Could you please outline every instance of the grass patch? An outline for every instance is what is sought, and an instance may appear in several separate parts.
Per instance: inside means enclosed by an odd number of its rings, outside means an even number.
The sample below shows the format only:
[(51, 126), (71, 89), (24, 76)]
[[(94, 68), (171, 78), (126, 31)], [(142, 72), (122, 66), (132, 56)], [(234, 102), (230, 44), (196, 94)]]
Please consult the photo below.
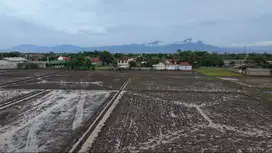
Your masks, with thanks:
[(225, 68), (217, 68), (211, 67), (213, 68), (207, 67), (200, 67), (202, 68), (194, 69), (195, 72), (198, 72), (204, 75), (215, 77), (231, 77), (240, 76), (240, 74), (236, 73), (233, 72)]

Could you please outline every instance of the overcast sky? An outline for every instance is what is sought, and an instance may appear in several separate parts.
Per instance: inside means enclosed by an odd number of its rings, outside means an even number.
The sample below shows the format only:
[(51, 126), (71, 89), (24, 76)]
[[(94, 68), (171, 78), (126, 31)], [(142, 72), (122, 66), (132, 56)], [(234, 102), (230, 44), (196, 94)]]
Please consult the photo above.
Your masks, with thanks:
[(272, 44), (272, 0), (0, 0), (0, 48), (6, 48), (22, 44), (47, 45), (69, 44), (85, 46), (115, 45), (133, 43), (146, 43), (151, 41), (160, 40), (167, 42), (181, 41), (186, 38), (193, 38), (193, 40), (199, 40), (209, 44), (223, 46), (249, 44), (259, 44), (263, 45)]

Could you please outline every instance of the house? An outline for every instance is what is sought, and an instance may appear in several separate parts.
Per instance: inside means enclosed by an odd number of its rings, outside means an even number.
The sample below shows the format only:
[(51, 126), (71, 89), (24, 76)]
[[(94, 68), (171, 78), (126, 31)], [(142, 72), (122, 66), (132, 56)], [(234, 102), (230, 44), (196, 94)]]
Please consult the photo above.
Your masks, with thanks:
[[(224, 64), (227, 66), (231, 67), (236, 66), (240, 66), (245, 64), (246, 60), (242, 59), (241, 60), (237, 60), (233, 59), (234, 60), (223, 60)], [(234, 64), (231, 64), (232, 63)]]
[(103, 61), (99, 61), (101, 60), (97, 57), (93, 58), (90, 59), (93, 65), (98, 66), (102, 66), (103, 63), (101, 62)]
[(177, 65), (176, 64), (168, 63), (170, 64), (166, 64), (166, 70), (177, 70)]
[(267, 68), (246, 68), (245, 71), (246, 76), (247, 75), (254, 76), (271, 76), (271, 70)]
[(11, 57), (9, 58), (5, 58), (1, 60), (0, 61), (0, 69), (16, 69), (18, 68), (18, 64), (21, 63), (29, 63), (30, 61), (24, 58), (20, 57)]
[(176, 65), (177, 64), (179, 60), (177, 59), (167, 59), (163, 62), (165, 62), (165, 64), (172, 64)]
[(38, 68), (46, 68), (47, 66), (47, 62), (45, 61), (31, 61), (31, 63), (36, 64)]
[(187, 62), (181, 62), (178, 67), (179, 70), (184, 71), (192, 71), (192, 65), (191, 65)]
[(128, 62), (132, 61), (136, 61), (136, 59), (134, 58), (128, 58)]
[(58, 68), (62, 68), (67, 66), (67, 61), (63, 60), (54, 60), (56, 61), (51, 61), (47, 64), (51, 67)]
[(129, 68), (130, 65), (129, 64), (128, 58), (126, 57), (122, 57), (117, 59), (116, 58), (117, 63), (117, 67), (120, 68), (124, 68), (122, 69)]
[(69, 58), (65, 56), (59, 56), (58, 59), (58, 61), (65, 61), (69, 60)]
[(153, 69), (158, 70), (165, 70), (166, 68), (165, 64), (161, 62), (157, 64), (155, 64), (153, 65)]
[(164, 61), (166, 69), (167, 70), (178, 70), (178, 65), (177, 64), (178, 60), (174, 59), (168, 59)]
[(248, 64), (243, 64), (238, 66), (234, 66), (233, 69), (234, 72), (237, 72), (242, 74), (246, 74), (246, 69), (249, 68), (261, 68), (260, 65), (259, 67), (257, 63), (250, 63)]

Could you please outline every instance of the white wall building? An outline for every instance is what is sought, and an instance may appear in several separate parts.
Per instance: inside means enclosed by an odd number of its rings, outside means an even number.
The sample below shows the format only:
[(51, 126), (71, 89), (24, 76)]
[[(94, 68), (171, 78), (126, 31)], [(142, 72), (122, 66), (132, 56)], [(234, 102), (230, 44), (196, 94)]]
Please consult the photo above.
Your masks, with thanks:
[(165, 64), (161, 62), (160, 63), (153, 65), (153, 68), (156, 70), (165, 70), (166, 68)]
[(183, 62), (179, 64), (179, 68), (178, 69), (182, 71), (192, 71), (192, 65), (191, 65), (187, 62)]
[(166, 70), (178, 70), (178, 66), (174, 64), (166, 64)]
[(0, 60), (0, 69), (15, 69), (17, 68), (17, 64), (20, 63), (30, 62), (26, 59), (21, 57), (11, 57), (9, 58), (5, 58), (2, 60)]
[(247, 74), (245, 75), (256, 76), (271, 76), (271, 70), (267, 68), (246, 68), (245, 73)]
[(117, 67), (120, 68), (129, 68), (130, 65), (129, 64), (128, 58), (119, 58), (121, 59), (117, 59)]
[(59, 61), (63, 61), (65, 59), (61, 56), (59, 56), (58, 59)]

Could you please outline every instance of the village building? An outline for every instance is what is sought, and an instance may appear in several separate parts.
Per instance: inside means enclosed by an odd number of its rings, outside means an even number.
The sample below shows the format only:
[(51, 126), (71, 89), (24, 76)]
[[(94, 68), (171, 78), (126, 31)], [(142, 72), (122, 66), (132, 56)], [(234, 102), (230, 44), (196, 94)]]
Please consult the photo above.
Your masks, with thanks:
[(224, 64), (228, 67), (232, 67), (237, 66), (235, 67), (240, 66), (241, 66), (245, 64), (246, 60), (242, 59), (240, 60), (223, 60)]
[(58, 68), (62, 68), (67, 66), (67, 61), (63, 60), (54, 60), (56, 61), (51, 61), (47, 64), (51, 67)]
[(121, 68), (125, 69), (130, 67), (129, 62), (128, 58), (129, 59), (130, 58), (125, 57), (121, 57), (121, 58), (116, 59), (117, 63), (117, 67), (120, 68)]
[(98, 66), (102, 66), (103, 62), (102, 64), (102, 60), (101, 62), (100, 59), (97, 57), (92, 58), (90, 59), (92, 63), (92, 65)]
[(31, 63), (36, 64), (38, 68), (46, 68), (48, 63), (47, 61), (31, 61)]
[(58, 59), (58, 61), (68, 61), (69, 59), (69, 57), (63, 56), (59, 56)]
[(166, 68), (165, 64), (161, 62), (157, 64), (155, 64), (153, 65), (153, 69), (158, 70), (165, 70)]
[(179, 70), (177, 69), (178, 65), (170, 63), (168, 64), (166, 64), (166, 70)]
[(176, 59), (168, 59), (164, 61), (166, 69), (167, 70), (178, 70), (178, 64), (177, 66), (178, 60)]
[(21, 63), (29, 63), (30, 61), (24, 58), (20, 57), (8, 57), (10, 58), (5, 58), (1, 60), (0, 61), (0, 69), (16, 69), (18, 68), (18, 64)]
[(172, 71), (176, 70), (185, 71), (192, 71), (192, 65), (187, 62), (182, 62), (179, 64), (178, 65), (178, 60), (174, 59), (170, 59), (172, 60), (166, 60), (163, 62), (158, 63), (160, 64), (155, 64), (153, 65), (153, 69), (158, 70), (167, 70)]
[(244, 75), (253, 76), (270, 76), (272, 75), (271, 73), (271, 69), (267, 68), (263, 68), (256, 63), (248, 63), (250, 64), (245, 64), (238, 66), (233, 67), (232, 71), (237, 72), (235, 73), (240, 73)]
[(191, 65), (187, 62), (181, 62), (178, 67), (179, 70), (184, 71), (192, 71), (192, 65)]
[(128, 62), (135, 61), (137, 60), (134, 58), (128, 58)]
[(271, 76), (271, 70), (267, 68), (246, 68), (245, 70), (245, 74), (251, 76)]

